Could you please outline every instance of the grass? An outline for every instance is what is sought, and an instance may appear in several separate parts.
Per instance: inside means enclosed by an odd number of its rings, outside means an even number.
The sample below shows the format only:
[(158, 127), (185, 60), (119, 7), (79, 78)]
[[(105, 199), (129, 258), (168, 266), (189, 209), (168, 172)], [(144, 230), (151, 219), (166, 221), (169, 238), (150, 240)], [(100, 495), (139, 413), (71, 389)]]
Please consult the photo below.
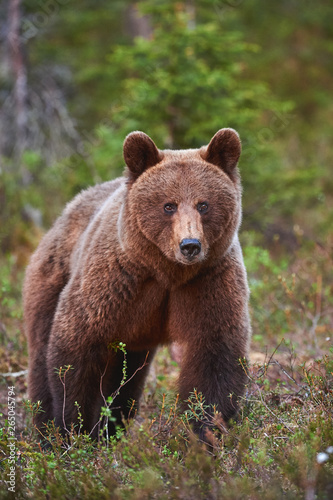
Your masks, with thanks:
[[(329, 248), (302, 241), (295, 255), (278, 257), (267, 250), (252, 244), (250, 233), (245, 238), (245, 254), (252, 294), (253, 338), (250, 363), (247, 369), (248, 383), (238, 419), (227, 430), (215, 416), (212, 430), (213, 448), (208, 450), (198, 442), (191, 430), (191, 422), (205, 412), (205, 404), (200, 395), (193, 392), (187, 413), (182, 416), (177, 409), (179, 402), (176, 392), (178, 365), (171, 357), (168, 347), (160, 349), (153, 363), (140, 410), (134, 421), (126, 423), (126, 432), (119, 431), (116, 437), (95, 443), (87, 436), (70, 429), (68, 443), (64, 444), (56, 429), (50, 427), (48, 433), (54, 444), (51, 450), (42, 450), (32, 424), (32, 416), (36, 409), (26, 399), (26, 375), (1, 377), (0, 485), (0, 498), (67, 499), (241, 499), (328, 499), (333, 497), (333, 358), (332, 353), (333, 317), (333, 268)], [(26, 341), (22, 333), (22, 313), (20, 299), (22, 272), (15, 258), (1, 262), (0, 297), (1, 373), (19, 372), (27, 367)], [(8, 387), (13, 388), (16, 414), (15, 440), (11, 440), (12, 422), (8, 413)], [(11, 493), (4, 481), (9, 478), (12, 455), (15, 462), (15, 493)]]

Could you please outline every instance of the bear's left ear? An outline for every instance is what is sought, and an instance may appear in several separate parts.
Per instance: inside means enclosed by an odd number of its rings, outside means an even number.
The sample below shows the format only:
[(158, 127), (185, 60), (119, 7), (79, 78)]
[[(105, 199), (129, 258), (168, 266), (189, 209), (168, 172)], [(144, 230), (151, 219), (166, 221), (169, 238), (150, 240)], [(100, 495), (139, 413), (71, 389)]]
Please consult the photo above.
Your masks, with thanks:
[(238, 162), (241, 152), (241, 144), (239, 136), (237, 132), (230, 128), (225, 128), (219, 130), (213, 137), (207, 147), (203, 148), (201, 155), (204, 160), (221, 168), (229, 177), (233, 178), (233, 174)]
[(159, 151), (155, 144), (149, 136), (142, 132), (136, 131), (129, 134), (124, 141), (123, 150), (124, 158), (131, 175), (131, 177), (135, 179), (141, 175), (146, 169), (155, 165), (161, 161), (163, 157), (163, 153)]

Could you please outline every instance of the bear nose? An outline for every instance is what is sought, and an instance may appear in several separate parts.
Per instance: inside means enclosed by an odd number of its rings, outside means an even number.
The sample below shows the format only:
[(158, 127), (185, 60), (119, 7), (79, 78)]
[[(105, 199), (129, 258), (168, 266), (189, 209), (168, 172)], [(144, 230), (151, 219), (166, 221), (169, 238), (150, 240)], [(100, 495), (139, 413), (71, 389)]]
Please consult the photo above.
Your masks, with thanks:
[(182, 254), (187, 257), (191, 257), (191, 258), (199, 254), (201, 250), (201, 244), (199, 240), (195, 239), (183, 239), (180, 244), (179, 246)]

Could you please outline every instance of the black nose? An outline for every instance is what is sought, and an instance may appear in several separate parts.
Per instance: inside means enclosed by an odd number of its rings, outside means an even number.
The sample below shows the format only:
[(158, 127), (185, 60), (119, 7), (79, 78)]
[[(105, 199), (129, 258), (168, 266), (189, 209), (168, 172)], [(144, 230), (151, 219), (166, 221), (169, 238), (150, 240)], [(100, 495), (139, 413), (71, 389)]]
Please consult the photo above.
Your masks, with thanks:
[(182, 254), (187, 257), (193, 257), (199, 254), (201, 250), (201, 244), (199, 240), (195, 239), (183, 239), (180, 244), (180, 249)]

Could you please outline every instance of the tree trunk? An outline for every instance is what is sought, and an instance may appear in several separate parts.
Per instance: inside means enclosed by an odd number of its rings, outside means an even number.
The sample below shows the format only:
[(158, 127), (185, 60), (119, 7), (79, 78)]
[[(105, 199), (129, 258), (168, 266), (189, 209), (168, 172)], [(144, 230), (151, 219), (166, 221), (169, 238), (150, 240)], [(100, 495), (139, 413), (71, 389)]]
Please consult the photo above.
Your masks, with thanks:
[(148, 39), (151, 37), (153, 32), (150, 21), (148, 16), (144, 16), (140, 14), (136, 3), (132, 3), (134, 4), (129, 5), (125, 13), (125, 29), (128, 35), (132, 38), (138, 37), (142, 37)]
[(8, 44), (10, 65), (14, 80), (14, 86), (13, 90), (15, 114), (15, 130), (16, 138), (14, 152), (14, 156), (19, 160), (27, 144), (27, 125), (28, 121), (27, 112), (27, 74), (22, 51), (22, 45), (20, 37), (21, 17), (21, 0), (9, 0), (8, 21), (9, 30), (8, 33)]

